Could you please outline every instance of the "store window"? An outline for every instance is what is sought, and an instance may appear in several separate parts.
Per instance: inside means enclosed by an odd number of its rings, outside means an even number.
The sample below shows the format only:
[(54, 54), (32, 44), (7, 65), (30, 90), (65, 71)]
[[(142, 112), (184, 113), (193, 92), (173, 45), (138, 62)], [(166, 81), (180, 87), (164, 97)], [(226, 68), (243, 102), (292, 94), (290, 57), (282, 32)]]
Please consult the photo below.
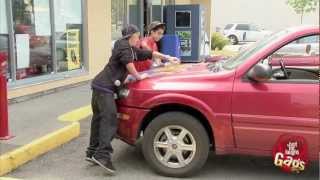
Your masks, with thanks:
[(6, 11), (6, 0), (0, 0), (0, 39), (0, 62), (6, 61), (7, 62), (6, 65), (7, 79), (8, 81), (11, 77), (10, 68), (9, 68), (11, 63), (9, 61), (9, 42), (8, 27)]
[(111, 2), (111, 6), (112, 6), (111, 10), (112, 32), (112, 40), (116, 40), (120, 38), (121, 38), (121, 30), (126, 23), (127, 12), (127, 8), (126, 0), (112, 0)]
[(16, 79), (18, 80), (37, 76), (51, 73), (53, 70), (52, 52), (51, 41), (51, 26), (50, 17), (49, 0), (12, 0), (12, 6), (14, 29), (15, 44), (16, 67)]
[(175, 4), (175, 0), (165, 0), (165, 4), (168, 5), (174, 5)]
[(140, 29), (141, 33), (142, 34), (144, 26), (143, 21), (143, 11), (144, 13), (143, 6), (143, 1), (141, 0), (128, 0), (128, 10), (129, 8), (128, 15), (129, 16), (128, 19), (130, 24), (134, 24), (135, 25)]
[(125, 24), (133, 24), (137, 26), (140, 30), (142, 36), (147, 34), (147, 27), (151, 22), (156, 20), (161, 21), (163, 20), (163, 6), (166, 4), (174, 4), (174, 0), (118, 0), (111, 0), (112, 9), (111, 7), (112, 15), (112, 38), (113, 42), (121, 37), (121, 30)]
[(80, 0), (54, 0), (55, 28), (55, 37), (57, 66), (58, 72), (71, 71), (71, 70), (80, 69), (83, 67), (82, 48), (82, 5)]
[[(7, 71), (7, 77), (8, 81), (12, 81), (14, 86), (16, 81), (20, 82), (16, 84), (34, 83), (45, 79), (60, 78), (59, 73), (79, 69), (83, 69), (84, 64), (82, 52), (83, 47), (82, 40), (83, 31), (82, 12), (82, 0), (0, 0), (0, 58), (4, 59), (8, 62)], [(35, 77), (41, 77), (44, 75), (48, 75), (43, 78), (32, 78)], [(6, 11), (10, 9), (13, 11)], [(25, 79), (25, 81), (19, 81)]]
[(153, 0), (151, 1), (152, 5), (152, 20), (150, 21), (163, 21), (163, 17), (162, 19), (163, 13), (163, 0)]

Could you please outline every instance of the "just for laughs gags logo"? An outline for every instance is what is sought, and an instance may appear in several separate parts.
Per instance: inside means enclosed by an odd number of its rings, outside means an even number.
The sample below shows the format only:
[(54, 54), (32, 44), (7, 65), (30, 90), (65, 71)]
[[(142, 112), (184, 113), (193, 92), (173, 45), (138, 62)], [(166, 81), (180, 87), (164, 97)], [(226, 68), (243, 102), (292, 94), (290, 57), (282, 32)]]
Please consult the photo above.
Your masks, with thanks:
[(303, 137), (297, 136), (288, 135), (284, 135), (279, 138), (279, 139), (273, 149), (273, 153), (274, 165), (280, 167), (284, 172), (288, 172), (299, 173), (305, 170), (308, 162), (307, 152), (308, 150), (306, 141)]

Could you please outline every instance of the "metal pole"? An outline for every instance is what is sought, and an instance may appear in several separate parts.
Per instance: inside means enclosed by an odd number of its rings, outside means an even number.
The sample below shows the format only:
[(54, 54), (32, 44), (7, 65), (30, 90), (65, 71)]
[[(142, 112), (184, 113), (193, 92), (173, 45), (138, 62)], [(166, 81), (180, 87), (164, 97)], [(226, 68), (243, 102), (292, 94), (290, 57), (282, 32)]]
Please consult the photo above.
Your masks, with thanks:
[(13, 31), (14, 25), (13, 20), (12, 5), (12, 1), (6, 1), (7, 19), (8, 25), (9, 43), (9, 48), (10, 68), (11, 78), (14, 83), (16, 80), (16, 67), (17, 61), (16, 63), (15, 48), (15, 44), (14, 29)]
[(49, 0), (50, 17), (51, 29), (51, 55), (52, 53), (51, 57), (53, 69), (54, 70), (50, 73), (57, 73), (58, 71), (58, 60), (56, 54), (56, 44), (55, 27), (55, 14), (54, 9), (55, 11), (54, 2), (53, 0)]

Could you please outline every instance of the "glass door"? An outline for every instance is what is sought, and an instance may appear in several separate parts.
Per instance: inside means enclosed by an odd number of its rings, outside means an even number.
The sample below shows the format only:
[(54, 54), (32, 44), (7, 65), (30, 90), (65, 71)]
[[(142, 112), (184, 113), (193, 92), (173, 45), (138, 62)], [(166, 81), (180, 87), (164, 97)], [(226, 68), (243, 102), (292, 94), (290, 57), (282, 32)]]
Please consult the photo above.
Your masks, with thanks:
[(16, 71), (16, 79), (18, 80), (42, 75), (49, 74), (53, 71), (52, 50), (51, 41), (51, 36), (50, 5), (49, 0), (12, 0), (12, 5), (13, 23), (15, 42)]
[(152, 0), (151, 13), (151, 21), (161, 21), (162, 23), (163, 19), (163, 8), (164, 4), (163, 0)]
[(144, 24), (144, 13), (143, 15), (144, 4), (142, 0), (127, 0), (128, 6), (128, 20), (129, 24), (133, 24), (137, 26), (140, 29), (141, 33), (142, 34), (143, 34)]
[(82, 36), (83, 32), (82, 27), (82, 5), (81, 1), (77, 0), (54, 0), (54, 9), (55, 31), (55, 47), (57, 67), (57, 72), (63, 72), (81, 69), (84, 67), (84, 62), (82, 56), (83, 52), (82, 51)]
[(9, 61), (9, 37), (8, 26), (8, 22), (6, 4), (6, 0), (0, 0), (0, 41), (0, 63), (5, 62), (6, 62), (6, 66), (5, 70), (7, 78), (7, 80), (10, 80), (11, 76), (10, 65), (11, 64)]

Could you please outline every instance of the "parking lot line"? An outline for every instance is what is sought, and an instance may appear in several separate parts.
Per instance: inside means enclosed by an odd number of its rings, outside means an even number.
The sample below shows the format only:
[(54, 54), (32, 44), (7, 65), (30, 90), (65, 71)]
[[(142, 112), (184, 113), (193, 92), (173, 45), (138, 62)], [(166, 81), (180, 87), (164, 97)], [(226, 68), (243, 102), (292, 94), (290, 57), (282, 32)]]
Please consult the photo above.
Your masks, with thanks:
[(72, 140), (80, 135), (80, 123), (75, 122), (65, 127), (44, 136), (40, 138), (35, 140), (28, 144), (18, 148), (10, 152), (4, 154), (0, 156), (0, 176), (8, 173), (29, 161), (55, 148)]
[(59, 121), (70, 122), (74, 122), (79, 121), (85, 119), (91, 115), (92, 113), (91, 106), (89, 105), (71, 111), (61, 115), (58, 118)]
[(0, 177), (0, 180), (23, 180), (21, 179), (8, 177)]

